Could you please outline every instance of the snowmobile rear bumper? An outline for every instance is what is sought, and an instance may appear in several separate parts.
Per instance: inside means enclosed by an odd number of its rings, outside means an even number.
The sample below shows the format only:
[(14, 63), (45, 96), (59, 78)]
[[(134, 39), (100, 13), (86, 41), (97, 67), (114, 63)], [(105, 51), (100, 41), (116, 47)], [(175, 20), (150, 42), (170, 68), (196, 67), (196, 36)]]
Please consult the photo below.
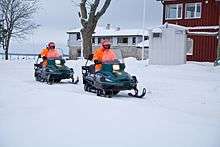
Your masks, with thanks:
[(137, 84), (136, 83), (132, 83), (128, 81), (129, 82), (115, 83), (108, 83), (102, 82), (96, 86), (101, 88), (99, 89), (103, 89), (108, 91), (109, 90), (117, 91), (120, 90), (120, 91), (125, 90), (130, 90), (134, 88)]

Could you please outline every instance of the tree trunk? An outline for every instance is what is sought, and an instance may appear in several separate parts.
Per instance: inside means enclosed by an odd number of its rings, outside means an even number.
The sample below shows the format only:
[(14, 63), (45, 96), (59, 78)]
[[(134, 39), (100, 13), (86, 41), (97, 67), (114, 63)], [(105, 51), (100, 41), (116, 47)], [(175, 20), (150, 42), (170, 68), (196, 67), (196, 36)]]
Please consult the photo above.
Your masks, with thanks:
[(9, 46), (11, 37), (10, 34), (7, 38), (6, 36), (5, 43), (5, 60), (8, 60), (8, 56)]
[(5, 60), (8, 60), (8, 50), (5, 50)]
[(88, 59), (89, 56), (92, 52), (92, 33), (89, 33), (91, 32), (84, 30), (86, 29), (82, 29), (81, 31), (82, 35), (83, 47), (83, 55), (85, 59)]
[[(90, 2), (86, 0), (81, 0), (80, 7), (80, 11), (79, 15), (82, 27), (83, 27), (81, 30), (83, 49), (83, 54), (84, 58), (88, 59), (89, 56), (92, 52), (92, 34), (93, 34), (96, 27), (97, 23), (100, 18), (106, 11), (110, 4), (111, 0), (105, 0), (105, 1), (101, 9), (97, 12), (97, 9), (100, 3), (100, 0), (95, 0), (92, 2)], [(87, 11), (87, 7), (91, 7), (90, 8), (89, 14)]]

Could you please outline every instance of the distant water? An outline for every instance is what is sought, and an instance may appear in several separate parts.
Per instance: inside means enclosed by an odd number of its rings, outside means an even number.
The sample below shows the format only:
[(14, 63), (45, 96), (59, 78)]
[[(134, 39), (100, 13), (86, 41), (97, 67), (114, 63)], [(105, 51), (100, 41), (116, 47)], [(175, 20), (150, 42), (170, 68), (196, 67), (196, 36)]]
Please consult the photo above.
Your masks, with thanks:
[[(46, 43), (36, 43), (32, 44), (28, 43), (21, 44), (23, 43), (19, 44), (15, 43), (14, 44), (12, 43), (9, 50), (9, 53), (21, 53), (32, 54), (36, 54), (40, 53), (41, 50), (46, 47)], [(56, 46), (57, 48), (62, 50), (64, 54), (68, 54), (69, 53), (69, 49), (68, 49), (67, 45), (60, 43), (56, 43)], [(1, 47), (0, 49), (0, 53), (4, 53), (4, 51)]]

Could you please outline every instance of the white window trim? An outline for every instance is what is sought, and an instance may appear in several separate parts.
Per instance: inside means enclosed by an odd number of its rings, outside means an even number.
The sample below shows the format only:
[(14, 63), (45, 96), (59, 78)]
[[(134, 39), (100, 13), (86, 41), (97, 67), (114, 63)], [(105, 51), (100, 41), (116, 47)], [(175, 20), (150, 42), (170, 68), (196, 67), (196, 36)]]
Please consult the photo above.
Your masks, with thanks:
[[(200, 2), (196, 2), (198, 3), (186, 3), (185, 6), (185, 19), (197, 19), (201, 18), (202, 14), (202, 3)], [(196, 17), (187, 17), (187, 4), (194, 4), (195, 8), (194, 15)], [(196, 16), (197, 8), (198, 10), (197, 4), (200, 4), (200, 16), (198, 17)]]
[[(169, 4), (165, 6), (165, 20), (176, 20), (184, 18), (183, 17), (183, 13), (182, 15), (183, 11), (183, 4)], [(172, 6), (170, 5), (176, 5), (177, 10), (176, 13), (176, 18), (167, 18), (166, 13), (166, 9), (167, 11), (166, 6), (168, 6), (168, 5)], [(181, 16), (182, 17), (178, 18), (178, 9), (179, 5), (180, 5), (182, 9), (181, 10)]]
[[(186, 38), (191, 40), (189, 41), (192, 41), (191, 48), (191, 49), (188, 50), (187, 55), (193, 55), (194, 45), (194, 40), (192, 38)], [(190, 53), (190, 51), (191, 51), (191, 52)]]

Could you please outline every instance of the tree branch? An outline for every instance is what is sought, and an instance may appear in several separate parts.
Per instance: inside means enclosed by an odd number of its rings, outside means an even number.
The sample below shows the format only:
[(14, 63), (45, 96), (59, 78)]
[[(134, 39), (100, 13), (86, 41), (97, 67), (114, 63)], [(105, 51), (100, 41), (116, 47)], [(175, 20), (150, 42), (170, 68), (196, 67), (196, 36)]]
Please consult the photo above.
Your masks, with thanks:
[(90, 5), (90, 10), (88, 22), (91, 23), (93, 23), (93, 21), (95, 18), (95, 14), (99, 5), (100, 1), (101, 0), (95, 0), (93, 4)]
[(96, 17), (98, 19), (105, 13), (111, 2), (111, 0), (106, 0), (103, 6), (100, 11), (97, 12)]
[(86, 4), (87, 0), (81, 0), (80, 6), (81, 18), (86, 19), (87, 19), (88, 15), (87, 17), (87, 13)]

